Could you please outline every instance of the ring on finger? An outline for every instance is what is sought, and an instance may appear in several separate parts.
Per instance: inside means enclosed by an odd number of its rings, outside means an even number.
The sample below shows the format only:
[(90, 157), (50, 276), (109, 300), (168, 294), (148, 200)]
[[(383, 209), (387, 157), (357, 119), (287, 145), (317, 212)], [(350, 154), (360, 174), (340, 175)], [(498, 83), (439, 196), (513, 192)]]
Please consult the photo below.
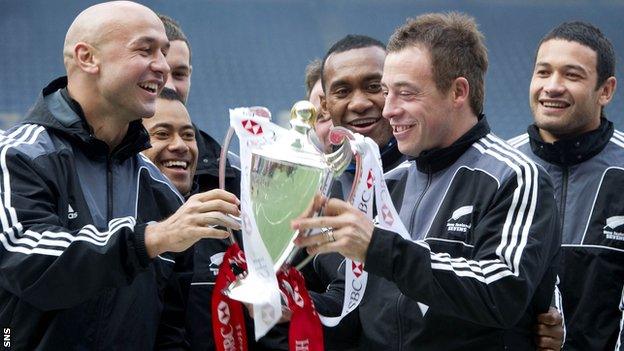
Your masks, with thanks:
[(325, 231), (326, 236), (328, 240), (328, 242), (335, 242), (336, 240), (334, 236), (334, 233), (333, 228), (328, 228), (327, 231)]

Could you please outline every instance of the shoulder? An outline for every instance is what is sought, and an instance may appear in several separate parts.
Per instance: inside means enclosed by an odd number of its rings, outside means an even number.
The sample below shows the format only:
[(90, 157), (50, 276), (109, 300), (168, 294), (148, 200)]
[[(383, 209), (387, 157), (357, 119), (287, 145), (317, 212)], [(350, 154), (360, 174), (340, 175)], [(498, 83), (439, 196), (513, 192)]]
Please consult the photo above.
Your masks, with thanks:
[[(532, 183), (536, 183), (538, 178), (545, 176), (543, 168), (539, 166), (528, 156), (524, 153), (498, 137), (490, 133), (483, 137), (473, 144), (471, 151), (474, 155), (473, 166), (481, 168), (497, 179), (501, 184), (510, 180), (514, 179), (520, 184), (528, 185)], [(516, 142), (518, 146), (519, 139), (514, 138)]]

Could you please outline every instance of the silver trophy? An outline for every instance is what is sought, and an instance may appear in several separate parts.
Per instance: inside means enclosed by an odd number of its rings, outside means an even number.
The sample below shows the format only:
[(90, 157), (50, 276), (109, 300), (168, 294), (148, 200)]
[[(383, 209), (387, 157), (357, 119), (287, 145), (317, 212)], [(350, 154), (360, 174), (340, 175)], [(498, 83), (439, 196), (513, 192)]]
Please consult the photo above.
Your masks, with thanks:
[[(317, 192), (327, 196), (334, 180), (347, 168), (354, 154), (347, 133), (342, 129), (335, 129), (333, 139), (337, 150), (329, 154), (324, 153), (313, 127), (316, 121), (317, 112), (314, 105), (307, 101), (298, 101), (291, 109), (290, 130), (272, 124), (271, 128), (280, 132), (274, 132), (257, 147), (252, 147), (250, 152), (249, 187), (241, 186), (242, 189), (248, 189), (255, 224), (273, 263), (273, 268), (276, 272), (285, 265), (291, 264), (297, 250), (293, 243), (294, 238), (299, 235), (298, 231), (291, 229), (291, 221), (303, 214), (311, 205)], [(225, 139), (222, 155), (223, 162), (233, 133), (231, 128)], [(261, 112), (261, 116), (268, 117), (265, 110), (254, 108)]]

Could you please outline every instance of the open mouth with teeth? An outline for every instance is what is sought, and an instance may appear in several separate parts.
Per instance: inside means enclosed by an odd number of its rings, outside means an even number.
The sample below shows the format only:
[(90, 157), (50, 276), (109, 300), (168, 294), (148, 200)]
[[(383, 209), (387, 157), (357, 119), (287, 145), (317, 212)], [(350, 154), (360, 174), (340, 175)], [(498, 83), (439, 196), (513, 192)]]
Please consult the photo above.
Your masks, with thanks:
[(555, 109), (562, 109), (566, 108), (570, 106), (570, 104), (564, 101), (545, 101), (543, 100), (539, 102), (543, 107)]
[(353, 127), (356, 128), (366, 128), (371, 126), (381, 120), (381, 116), (376, 118), (363, 118), (351, 121), (352, 122), (347, 123), (348, 125)]
[(415, 125), (394, 125), (395, 126), (392, 126), (394, 134), (395, 133), (400, 133), (410, 129)]
[(187, 170), (189, 165), (189, 163), (185, 161), (171, 160), (170, 161), (166, 161), (162, 162), (162, 165), (166, 168), (170, 169), (183, 170)]
[(146, 82), (144, 83), (139, 83), (138, 86), (143, 89), (151, 93), (156, 93), (158, 88), (158, 84), (154, 83)]

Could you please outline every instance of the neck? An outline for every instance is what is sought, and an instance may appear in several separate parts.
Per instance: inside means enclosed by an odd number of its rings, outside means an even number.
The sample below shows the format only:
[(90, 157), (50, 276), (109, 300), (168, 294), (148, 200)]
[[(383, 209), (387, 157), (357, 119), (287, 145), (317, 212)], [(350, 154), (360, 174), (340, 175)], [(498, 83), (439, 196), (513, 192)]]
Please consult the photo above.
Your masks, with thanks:
[(451, 145), (465, 134), (478, 123), (478, 118), (471, 110), (467, 111), (463, 110), (456, 114), (455, 122), (452, 127), (448, 132), (448, 137), (446, 143), (441, 147), (447, 147)]
[(101, 98), (89, 93), (88, 89), (81, 89), (74, 86), (70, 80), (67, 87), (70, 97), (78, 102), (82, 108), (86, 122), (91, 128), (95, 137), (108, 145), (110, 151), (114, 150), (122, 141), (127, 132), (129, 124), (126, 120), (118, 118), (120, 117), (107, 107), (107, 105), (101, 103)]
[(586, 125), (582, 126), (576, 130), (570, 131), (563, 133), (554, 133), (545, 129), (539, 128), (539, 132), (540, 136), (544, 142), (549, 143), (553, 143), (560, 140), (570, 139), (575, 138), (583, 134), (596, 130), (600, 127), (601, 122), (601, 118), (599, 117), (593, 119), (592, 122)]

